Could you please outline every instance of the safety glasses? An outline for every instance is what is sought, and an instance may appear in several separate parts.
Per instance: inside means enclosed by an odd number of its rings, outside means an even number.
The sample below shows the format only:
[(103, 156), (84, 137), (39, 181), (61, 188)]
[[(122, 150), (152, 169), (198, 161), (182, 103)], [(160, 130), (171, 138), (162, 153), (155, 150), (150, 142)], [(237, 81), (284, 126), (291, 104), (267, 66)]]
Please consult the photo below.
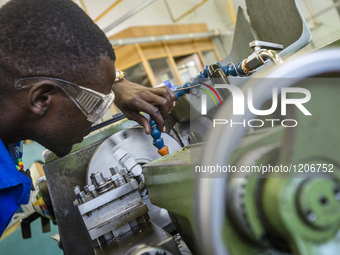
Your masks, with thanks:
[(33, 86), (36, 83), (42, 80), (48, 80), (52, 82), (56, 86), (63, 90), (67, 95), (77, 106), (84, 114), (87, 118), (87, 120), (93, 123), (97, 123), (104, 115), (108, 110), (114, 99), (114, 94), (112, 90), (110, 94), (105, 95), (96, 91), (81, 86), (70, 82), (55, 78), (45, 77), (28, 77), (17, 80), (14, 85), (15, 89), (19, 90), (29, 86)]

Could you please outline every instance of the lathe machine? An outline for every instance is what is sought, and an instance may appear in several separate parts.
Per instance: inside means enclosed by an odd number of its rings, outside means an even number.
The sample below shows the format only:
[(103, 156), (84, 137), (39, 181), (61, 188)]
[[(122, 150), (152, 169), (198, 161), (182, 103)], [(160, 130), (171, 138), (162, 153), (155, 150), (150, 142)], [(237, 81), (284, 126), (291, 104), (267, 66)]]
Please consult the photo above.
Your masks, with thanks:
[[(96, 130), (80, 144), (75, 145), (70, 154), (60, 159), (51, 153), (46, 153), (44, 168), (50, 201), (48, 208), (53, 219), (58, 224), (61, 240), (60, 245), (66, 254), (209, 254), (256, 255), (265, 254), (334, 255), (340, 252), (340, 180), (339, 133), (340, 119), (336, 115), (339, 104), (340, 51), (336, 49), (321, 49), (306, 55), (291, 56), (310, 42), (311, 37), (295, 0), (246, 0), (250, 23), (246, 18), (243, 10), (239, 8), (232, 53), (218, 64), (212, 63), (197, 77), (182, 86), (184, 91), (166, 122), (168, 132), (160, 135), (169, 150), (169, 155), (163, 156), (159, 155), (153, 143), (155, 139), (145, 134), (142, 128), (130, 121), (122, 120)], [(222, 101), (216, 106), (200, 86), (212, 87)], [(267, 16), (264, 23), (263, 12)]]

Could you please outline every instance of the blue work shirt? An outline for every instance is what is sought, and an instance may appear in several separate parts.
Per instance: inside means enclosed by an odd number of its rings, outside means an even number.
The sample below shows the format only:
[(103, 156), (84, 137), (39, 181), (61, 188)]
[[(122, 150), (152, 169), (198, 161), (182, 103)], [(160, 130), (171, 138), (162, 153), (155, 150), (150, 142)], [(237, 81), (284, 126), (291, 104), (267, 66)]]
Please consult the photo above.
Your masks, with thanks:
[(0, 138), (0, 236), (2, 235), (5, 229), (9, 223), (12, 217), (21, 204), (28, 204), (30, 196), (31, 181), (29, 177), (22, 173), (17, 170), (15, 165), (14, 160), (11, 156), (11, 154), (3, 143)]

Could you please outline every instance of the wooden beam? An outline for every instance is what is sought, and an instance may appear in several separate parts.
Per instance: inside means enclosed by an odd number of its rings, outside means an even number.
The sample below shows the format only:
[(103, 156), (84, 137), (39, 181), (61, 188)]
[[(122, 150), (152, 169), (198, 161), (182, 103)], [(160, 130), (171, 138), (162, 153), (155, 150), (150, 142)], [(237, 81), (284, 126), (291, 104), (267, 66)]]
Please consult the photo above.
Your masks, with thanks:
[(163, 42), (164, 47), (166, 51), (167, 55), (168, 58), (170, 63), (170, 67), (171, 67), (174, 73), (176, 81), (177, 81), (177, 84), (182, 84), (182, 81), (178, 71), (177, 66), (173, 57), (166, 42)]
[(135, 44), (135, 46), (140, 57), (142, 61), (143, 66), (147, 74), (151, 84), (153, 87), (157, 85), (157, 82), (152, 69), (149, 62), (145, 57), (141, 48), (139, 44)]
[(197, 53), (203, 67), (203, 69), (206, 65), (204, 58), (200, 49), (197, 44), (195, 40), (194, 39), (194, 43), (193, 41), (196, 51), (197, 49)]
[(194, 24), (181, 24), (163, 25), (141, 26), (133, 26), (123, 30), (114, 35), (110, 36), (109, 39), (115, 39), (128, 38), (139, 37), (152, 36), (172, 34), (183, 34), (194, 33), (207, 32), (209, 31), (208, 26), (204, 23), (198, 23)]

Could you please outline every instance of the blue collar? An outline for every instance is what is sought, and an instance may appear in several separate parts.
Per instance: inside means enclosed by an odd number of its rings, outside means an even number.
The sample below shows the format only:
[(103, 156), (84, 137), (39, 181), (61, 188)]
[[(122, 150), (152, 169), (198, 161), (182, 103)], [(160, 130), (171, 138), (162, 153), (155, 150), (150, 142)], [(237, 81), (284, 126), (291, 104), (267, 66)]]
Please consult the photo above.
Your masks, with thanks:
[(23, 141), (15, 143), (9, 144), (6, 147), (9, 153), (12, 158), (15, 165), (18, 163), (17, 159), (22, 158), (23, 152)]

